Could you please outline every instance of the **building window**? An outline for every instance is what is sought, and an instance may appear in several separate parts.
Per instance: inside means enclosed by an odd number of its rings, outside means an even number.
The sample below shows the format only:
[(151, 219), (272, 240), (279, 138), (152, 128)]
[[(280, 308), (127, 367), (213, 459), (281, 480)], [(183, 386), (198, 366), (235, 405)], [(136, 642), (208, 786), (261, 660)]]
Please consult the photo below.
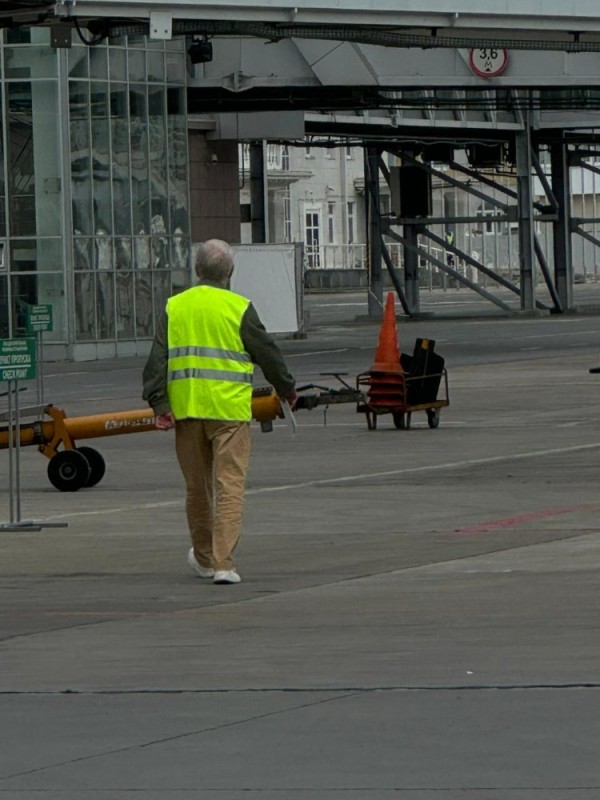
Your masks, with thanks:
[(284, 241), (288, 242), (292, 242), (292, 233), (291, 210), (291, 204), (290, 189), (288, 187), (285, 193), (284, 200)]
[(335, 234), (335, 216), (336, 204), (333, 202), (329, 202), (327, 205), (328, 213), (327, 217), (328, 227), (328, 244), (334, 244), (336, 239)]
[(290, 167), (290, 156), (289, 147), (287, 144), (282, 147), (281, 166), (282, 171), (289, 171)]
[(312, 147), (308, 144), (306, 145), (305, 146), (305, 158), (311, 159), (315, 157), (312, 153)]
[(306, 263), (309, 270), (321, 267), (320, 250), (320, 215), (318, 209), (305, 209), (305, 249)]
[(350, 200), (347, 204), (347, 244), (353, 244), (355, 240), (355, 202)]
[(345, 156), (347, 160), (349, 160), (353, 159), (354, 155), (353, 154), (353, 149), (351, 145), (346, 145), (345, 150)]
[(496, 215), (495, 209), (491, 208), (485, 208), (477, 210), (477, 216), (482, 218), (483, 224), (483, 231), (486, 235), (490, 235), (494, 233), (495, 226), (495, 222), (485, 218), (491, 217)]

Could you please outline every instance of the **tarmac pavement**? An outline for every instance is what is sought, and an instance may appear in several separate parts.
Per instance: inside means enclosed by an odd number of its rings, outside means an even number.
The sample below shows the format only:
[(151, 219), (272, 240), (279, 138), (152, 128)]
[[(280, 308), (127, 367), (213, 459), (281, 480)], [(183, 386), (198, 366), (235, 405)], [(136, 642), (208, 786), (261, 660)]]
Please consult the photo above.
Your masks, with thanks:
[[(176, 800), (180, 798), (322, 800), (341, 796), (369, 800), (595, 800), (600, 797), (600, 594), (600, 421), (597, 414), (600, 377), (587, 371), (600, 360), (600, 327), (596, 316), (532, 320), (424, 321), (412, 327), (399, 325), (401, 343), (420, 335), (434, 337), (449, 370), (450, 400), (435, 431), (416, 413), (410, 430), (396, 430), (389, 415), (371, 432), (352, 404), (297, 413), (297, 435), (280, 420), (268, 435), (255, 430), (243, 535), (237, 554), (242, 584), (218, 587), (188, 570), (183, 491), (170, 434), (146, 433), (90, 441), (105, 457), (108, 471), (98, 487), (60, 494), (47, 482), (45, 459), (31, 448), (21, 450), (23, 516), (69, 527), (0, 533), (0, 800)], [(46, 397), (73, 415), (140, 407), (141, 358), (106, 362), (46, 365)], [(317, 324), (305, 339), (280, 342), (300, 382), (330, 382), (319, 373), (343, 367), (353, 376), (369, 367), (377, 340), (378, 324)], [(0, 485), (7, 486), (7, 453), (0, 452)], [(8, 492), (0, 493), (0, 521), (8, 520)]]

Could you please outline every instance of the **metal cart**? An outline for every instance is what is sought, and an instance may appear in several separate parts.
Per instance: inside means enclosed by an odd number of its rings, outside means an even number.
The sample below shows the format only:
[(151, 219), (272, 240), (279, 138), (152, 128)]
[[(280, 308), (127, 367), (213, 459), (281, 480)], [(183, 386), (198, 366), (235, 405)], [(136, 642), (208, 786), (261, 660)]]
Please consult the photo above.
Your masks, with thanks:
[[(439, 427), (441, 409), (449, 405), (448, 378), (443, 358), (433, 352), (435, 343), (431, 340), (417, 339), (415, 345), (413, 356), (401, 355), (400, 362), (403, 372), (394, 375), (393, 388), (388, 390), (388, 400), (384, 400), (387, 376), (370, 371), (357, 376), (356, 387), (359, 398), (357, 402), (357, 412), (365, 414), (369, 430), (375, 430), (377, 426), (377, 416), (384, 414), (391, 414), (395, 427), (404, 430), (410, 429), (412, 413), (419, 411), (425, 411), (429, 428)], [(383, 387), (384, 392), (377, 392), (377, 402), (370, 400), (375, 388), (379, 389)]]

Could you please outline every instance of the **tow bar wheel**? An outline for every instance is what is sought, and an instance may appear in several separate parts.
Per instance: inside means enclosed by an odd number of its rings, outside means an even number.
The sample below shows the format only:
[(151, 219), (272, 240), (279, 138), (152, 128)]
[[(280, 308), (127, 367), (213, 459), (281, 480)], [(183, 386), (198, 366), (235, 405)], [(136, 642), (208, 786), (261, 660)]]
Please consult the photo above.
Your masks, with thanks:
[(53, 486), (59, 490), (65, 492), (71, 492), (76, 491), (87, 485), (92, 473), (92, 469), (89, 462), (84, 454), (76, 450), (64, 450), (59, 452), (49, 461), (47, 471), (49, 479)]
[(77, 451), (85, 457), (90, 467), (90, 475), (88, 480), (85, 484), (85, 487), (91, 488), (101, 481), (105, 473), (106, 467), (103, 456), (95, 449), (87, 446), (77, 447)]

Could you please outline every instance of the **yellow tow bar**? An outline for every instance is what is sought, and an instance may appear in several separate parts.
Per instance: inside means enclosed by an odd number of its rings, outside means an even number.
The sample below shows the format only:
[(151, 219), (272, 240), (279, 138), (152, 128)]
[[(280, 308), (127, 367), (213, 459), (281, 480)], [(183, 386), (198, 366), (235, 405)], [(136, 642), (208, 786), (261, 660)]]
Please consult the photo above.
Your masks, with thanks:
[[(145, 409), (68, 418), (63, 410), (50, 405), (43, 410), (49, 418), (19, 425), (19, 446), (37, 446), (38, 450), (48, 458), (48, 476), (51, 483), (61, 491), (76, 491), (84, 487), (92, 487), (101, 480), (105, 472), (105, 463), (101, 453), (90, 447), (76, 445), (81, 440), (156, 430), (154, 416), (151, 410)], [(273, 388), (254, 389), (252, 401), (252, 417), (261, 424), (263, 431), (271, 430), (274, 418), (283, 418), (281, 403)], [(0, 431), (0, 450), (10, 447), (10, 427), (2, 427)], [(16, 444), (16, 431), (11, 433)]]

